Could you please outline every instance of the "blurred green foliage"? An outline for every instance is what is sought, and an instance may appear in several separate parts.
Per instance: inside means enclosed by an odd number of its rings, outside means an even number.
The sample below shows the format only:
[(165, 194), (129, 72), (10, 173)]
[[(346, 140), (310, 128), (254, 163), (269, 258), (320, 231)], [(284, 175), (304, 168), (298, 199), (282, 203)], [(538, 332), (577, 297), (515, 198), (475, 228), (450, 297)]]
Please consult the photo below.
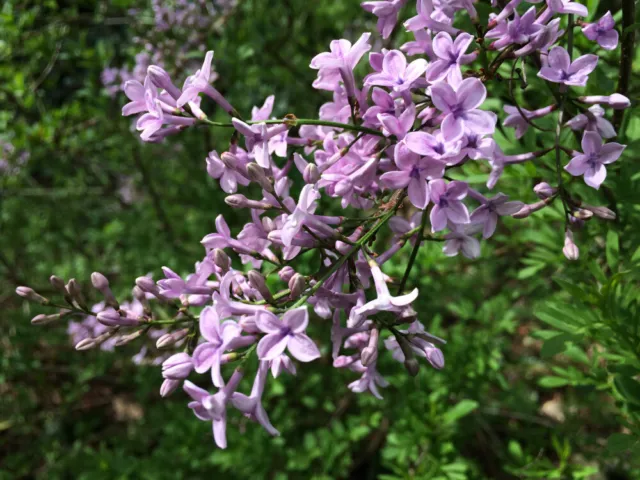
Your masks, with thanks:
[[(274, 439), (238, 415), (230, 418), (228, 451), (214, 448), (209, 424), (194, 419), (181, 392), (161, 401), (158, 390), (161, 380), (158, 366), (136, 366), (129, 360), (138, 348), (129, 345), (118, 352), (74, 352), (63, 328), (34, 329), (27, 320), (37, 312), (12, 294), (16, 285), (27, 284), (46, 294), (48, 275), (74, 276), (86, 284), (92, 270), (104, 271), (123, 296), (136, 277), (166, 265), (184, 274), (203, 253), (199, 243), (219, 213), (229, 213), (217, 184), (205, 175), (205, 156), (213, 147), (223, 148), (228, 139), (218, 132), (190, 131), (161, 145), (142, 145), (121, 112), (124, 96), (108, 97), (99, 78), (105, 66), (133, 65), (135, 37), (156, 39), (149, 5), (140, 1), (6, 1), (0, 7), (0, 138), (14, 146), (8, 162), (17, 165), (21, 152), (28, 152), (26, 164), (0, 175), (0, 350), (0, 478), (207, 478), (223, 474), (231, 478), (355, 478), (461, 480), (467, 479), (640, 478), (640, 187), (640, 119), (638, 106), (627, 111), (618, 140), (629, 145), (622, 160), (611, 166), (606, 184), (598, 193), (575, 180), (569, 188), (589, 204), (609, 206), (619, 214), (616, 222), (589, 221), (577, 239), (582, 258), (571, 264), (562, 257), (563, 214), (557, 205), (522, 221), (506, 220), (477, 261), (442, 256), (439, 244), (426, 244), (408, 282), (420, 288), (419, 318), (435, 334), (446, 338), (447, 367), (441, 372), (423, 368), (414, 380), (398, 364), (384, 357), (379, 368), (391, 383), (382, 401), (347, 390), (352, 374), (331, 369), (328, 359), (300, 368), (299, 375), (270, 381), (265, 398), (272, 421), (283, 435)], [(310, 88), (314, 76), (308, 61), (334, 38), (353, 38), (373, 25), (356, 1), (242, 0), (213, 30), (205, 46), (215, 50), (216, 86), (244, 113), (275, 92), (275, 114), (313, 115), (328, 96)], [(538, 162), (508, 168), (500, 184), (505, 193), (534, 202), (531, 187), (554, 171), (552, 155)], [(615, 90), (619, 51), (604, 54), (592, 83), (595, 94)], [(507, 154), (538, 149), (549, 139), (531, 130), (518, 142), (510, 129), (496, 135)], [(491, 86), (490, 107), (498, 112), (511, 99), (507, 80)], [(515, 91), (523, 106), (540, 106), (540, 86), (530, 71), (530, 88)], [(464, 177), (480, 185), (486, 180), (486, 166), (470, 165)], [(324, 338), (323, 351), (328, 352), (328, 325), (316, 321), (315, 338)], [(619, 1), (607, 6), (588, 1), (591, 12), (618, 11)], [(630, 97), (637, 104), (640, 70), (635, 66)], [(401, 277), (404, 261), (384, 268), (390, 276)], [(585, 53), (594, 47), (577, 33), (576, 49)], [(226, 215), (233, 230), (243, 225), (242, 217)], [(189, 71), (171, 71), (181, 82)], [(169, 30), (161, 35), (180, 37), (186, 33)], [(562, 144), (578, 144), (569, 133)], [(197, 64), (203, 54), (191, 52)]]

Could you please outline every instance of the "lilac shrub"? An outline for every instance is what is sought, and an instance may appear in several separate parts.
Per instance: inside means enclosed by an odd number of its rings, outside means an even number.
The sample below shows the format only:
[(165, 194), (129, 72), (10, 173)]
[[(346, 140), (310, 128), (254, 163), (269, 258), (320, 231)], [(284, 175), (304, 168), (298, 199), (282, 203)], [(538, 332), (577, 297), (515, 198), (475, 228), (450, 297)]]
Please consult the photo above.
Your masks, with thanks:
[[(248, 220), (240, 231), (232, 232), (222, 214), (215, 219), (216, 231), (203, 236), (204, 256), (186, 278), (163, 266), (164, 279), (138, 278), (134, 289), (135, 303), (119, 303), (104, 276), (95, 273), (91, 280), (105, 301), (89, 309), (76, 281), (51, 277), (52, 286), (61, 293), (67, 305), (46, 299), (26, 286), (16, 292), (28, 300), (59, 309), (59, 313), (34, 317), (34, 325), (82, 314), (88, 319), (69, 325), (78, 349), (111, 348), (148, 335), (163, 352), (161, 396), (166, 396), (182, 387), (192, 400), (188, 405), (200, 420), (211, 422), (216, 445), (226, 448), (226, 416), (237, 410), (262, 426), (270, 435), (278, 435), (261, 400), (270, 375), (296, 375), (299, 363), (312, 362), (331, 353), (334, 367), (354, 372), (349, 389), (382, 398), (380, 389), (389, 386), (377, 366), (384, 349), (412, 375), (417, 375), (422, 359), (437, 370), (445, 368), (444, 340), (426, 331), (426, 318), (413, 307), (420, 292), (406, 286), (419, 249), (425, 241), (442, 242), (445, 256), (479, 257), (481, 239), (490, 239), (504, 217), (525, 218), (556, 203), (565, 211), (564, 256), (573, 261), (580, 256), (572, 231), (588, 218), (615, 219), (612, 210), (583, 204), (570, 189), (571, 177), (582, 177), (589, 188), (600, 189), (610, 164), (620, 158), (625, 146), (605, 140), (616, 135), (613, 125), (605, 118), (605, 108), (624, 109), (630, 102), (621, 93), (586, 97), (579, 94), (599, 62), (595, 53), (573, 58), (573, 16), (586, 16), (586, 7), (567, 0), (552, 0), (519, 13), (521, 1), (515, 0), (481, 20), (471, 1), (418, 0), (414, 17), (408, 11), (414, 1), (365, 1), (363, 8), (377, 17), (380, 36), (390, 39), (402, 16), (410, 17), (404, 25), (416, 39), (396, 48), (372, 51), (372, 33), (365, 33), (355, 41), (335, 40), (309, 63), (318, 72), (314, 87), (332, 94), (315, 118), (272, 118), (273, 95), (251, 112), (251, 119), (244, 118), (213, 86), (213, 52), (207, 52), (202, 66), (185, 79), (182, 89), (160, 65), (149, 65), (145, 79), (127, 81), (123, 90), (130, 100), (123, 108), (123, 115), (139, 114), (136, 125), (144, 142), (160, 142), (187, 129), (210, 128), (231, 139), (227, 151), (208, 153), (206, 171), (228, 195), (225, 202)], [(499, 67), (511, 65), (510, 87), (515, 80), (516, 65), (526, 59), (556, 102), (525, 108), (505, 104), (502, 127), (514, 128), (517, 139), (531, 128), (555, 135), (554, 144), (541, 150), (505, 156), (494, 138), (499, 116), (485, 108), (491, 86), (500, 80)], [(540, 161), (545, 155), (555, 155), (555, 169), (533, 189), (539, 201), (529, 204), (492, 191), (510, 165)], [(595, 24), (582, 24), (585, 36), (605, 48), (615, 47), (613, 19), (609, 14)], [(392, 279), (382, 270), (407, 243), (412, 251), (402, 279)], [(486, 189), (479, 191), (466, 182), (464, 165), (475, 162), (488, 173)], [(308, 326), (316, 318), (332, 320), (328, 342), (310, 336)], [(211, 121), (200, 101), (205, 95), (231, 117), (228, 122)], [(251, 392), (242, 391), (248, 361), (258, 365)], [(477, 30), (472, 34), (454, 27), (455, 17), (469, 15)], [(563, 131), (581, 138), (581, 151), (572, 150), (559, 141)], [(200, 388), (190, 381), (197, 375), (211, 375), (211, 388)], [(305, 276), (303, 264), (315, 261), (322, 265), (317, 273)], [(541, 128), (535, 121), (554, 117), (556, 129)], [(568, 105), (581, 112), (568, 121), (563, 116)], [(373, 242), (375, 235), (389, 229), (388, 242)], [(368, 60), (369, 72), (361, 79), (355, 72)], [(409, 221), (400, 212), (405, 206), (414, 212)], [(349, 216), (329, 215), (337, 209), (346, 209)], [(293, 179), (302, 177), (303, 186), (296, 190)], [(283, 281), (287, 288), (273, 287)]]

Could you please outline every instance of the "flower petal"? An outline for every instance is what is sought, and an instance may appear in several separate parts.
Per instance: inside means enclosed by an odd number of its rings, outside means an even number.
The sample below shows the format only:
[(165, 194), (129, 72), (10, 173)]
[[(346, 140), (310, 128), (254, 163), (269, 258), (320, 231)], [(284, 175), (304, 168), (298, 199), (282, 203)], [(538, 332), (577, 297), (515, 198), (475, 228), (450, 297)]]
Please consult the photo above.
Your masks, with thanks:
[(320, 357), (320, 352), (312, 340), (305, 334), (298, 333), (289, 338), (288, 349), (292, 356), (302, 362), (309, 362)]

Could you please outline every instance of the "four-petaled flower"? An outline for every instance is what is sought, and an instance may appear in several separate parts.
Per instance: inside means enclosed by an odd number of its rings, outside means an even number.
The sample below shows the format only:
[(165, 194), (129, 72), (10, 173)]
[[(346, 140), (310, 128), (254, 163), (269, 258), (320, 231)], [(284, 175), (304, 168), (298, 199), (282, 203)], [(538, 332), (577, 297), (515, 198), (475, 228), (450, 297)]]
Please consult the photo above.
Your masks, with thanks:
[(607, 50), (612, 50), (616, 48), (618, 43), (619, 35), (615, 28), (615, 22), (609, 10), (608, 12), (595, 23), (585, 25), (582, 30), (583, 34), (591, 41), (595, 41), (603, 48)]
[(229, 347), (233, 339), (240, 336), (242, 331), (239, 325), (233, 320), (228, 320), (221, 323), (217, 312), (213, 307), (208, 306), (201, 312), (199, 324), (201, 336), (207, 341), (197, 346), (193, 353), (194, 370), (198, 373), (203, 373), (210, 370), (213, 384), (218, 387), (224, 384), (220, 371), (220, 362), (223, 352)]
[(441, 179), (430, 181), (430, 190), (431, 200), (434, 204), (430, 214), (430, 219), (433, 233), (442, 230), (447, 226), (447, 221), (457, 224), (465, 224), (470, 222), (469, 214), (467, 208), (461, 200), (466, 197), (468, 190), (468, 184), (458, 181), (452, 181), (448, 183)]
[(548, 65), (542, 67), (538, 74), (538, 76), (548, 81), (573, 86), (585, 86), (588, 79), (588, 75), (596, 68), (598, 61), (598, 56), (591, 54), (583, 55), (572, 62), (568, 53), (564, 48), (557, 46), (550, 50), (547, 61)]
[(626, 146), (614, 142), (608, 143), (603, 145), (602, 139), (596, 132), (586, 131), (583, 136), (581, 144), (583, 150), (583, 154), (576, 155), (565, 168), (571, 175), (576, 176), (584, 175), (584, 180), (586, 184), (596, 189), (598, 189), (606, 177), (606, 170), (605, 165), (615, 162), (619, 158)]
[(308, 324), (308, 312), (306, 306), (287, 311), (280, 320), (275, 314), (268, 311), (261, 311), (256, 314), (256, 325), (263, 332), (267, 334), (259, 342), (257, 348), (258, 357), (262, 360), (274, 360), (287, 349), (293, 357), (302, 362), (309, 362), (320, 357), (320, 352), (311, 339), (304, 333)]
[(365, 81), (365, 85), (375, 85), (388, 87), (397, 92), (402, 92), (411, 88), (427, 69), (427, 61), (423, 59), (415, 60), (408, 65), (404, 54), (398, 50), (393, 50), (386, 53), (383, 60), (381, 72), (369, 75)]
[(497, 118), (494, 113), (477, 109), (484, 101), (486, 97), (486, 88), (478, 78), (467, 78), (460, 83), (455, 91), (448, 83), (440, 82), (431, 87), (431, 98), (436, 108), (445, 114), (441, 127), (444, 138), (448, 141), (453, 141), (461, 138), (466, 131), (478, 134), (489, 134), (494, 132)]
[(478, 56), (474, 53), (468, 54), (465, 53), (469, 46), (473, 40), (473, 36), (467, 33), (459, 33), (454, 42), (448, 32), (440, 32), (433, 38), (432, 48), (437, 60), (431, 62), (427, 68), (426, 73), (426, 78), (431, 84), (445, 79), (446, 77), (450, 84), (457, 86), (462, 80), (462, 73), (459, 66), (472, 62)]

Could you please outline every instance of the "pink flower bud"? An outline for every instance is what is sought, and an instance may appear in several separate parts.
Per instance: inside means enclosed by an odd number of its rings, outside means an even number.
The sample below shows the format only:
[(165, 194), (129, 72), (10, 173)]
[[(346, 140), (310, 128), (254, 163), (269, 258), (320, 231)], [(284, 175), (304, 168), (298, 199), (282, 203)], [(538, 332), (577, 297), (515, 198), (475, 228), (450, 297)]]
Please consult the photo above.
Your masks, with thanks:
[(573, 234), (571, 230), (566, 230), (565, 235), (565, 239), (564, 244), (563, 253), (568, 260), (577, 260), (579, 257), (579, 250), (576, 244), (574, 243)]
[(66, 289), (70, 297), (84, 310), (89, 310), (85, 300), (80, 287), (76, 280), (72, 278), (67, 282)]
[(45, 305), (49, 303), (49, 300), (35, 292), (32, 288), (23, 286), (16, 287), (16, 293), (27, 300), (30, 301)]
[(192, 358), (186, 353), (182, 352), (173, 355), (165, 360), (162, 365), (162, 374), (165, 379), (171, 379), (178, 380), (187, 378), (194, 367)]
[(66, 292), (64, 280), (59, 277), (55, 275), (51, 275), (49, 279), (51, 284), (53, 287), (55, 289), (61, 293), (66, 294)]
[(99, 291), (104, 295), (106, 305), (119, 309), (119, 304), (109, 287), (109, 282), (107, 278), (102, 274), (98, 272), (93, 272), (91, 276), (92, 285)]
[(305, 289), (306, 283), (304, 276), (296, 272), (290, 279), (288, 283), (289, 288), (291, 293), (290, 294), (290, 298), (294, 299), (299, 297)]
[(584, 96), (577, 98), (582, 102), (588, 104), (603, 104), (617, 110), (620, 109), (624, 109), (628, 108), (631, 104), (630, 100), (626, 96), (616, 93), (609, 96)]
[(303, 173), (303, 177), (304, 181), (308, 184), (315, 184), (320, 178), (320, 173), (316, 165), (310, 162), (305, 168)]
[(135, 317), (131, 312), (126, 312), (125, 316), (119, 315), (121, 314), (112, 309), (103, 311), (97, 314), (97, 320), (104, 325), (111, 327), (120, 326), (135, 326), (139, 325), (144, 321), (144, 317)]
[(231, 263), (229, 256), (221, 249), (217, 248), (213, 252), (213, 262), (221, 269), (224, 274), (230, 269)]
[(180, 99), (181, 92), (172, 82), (168, 73), (162, 68), (158, 66), (152, 65), (147, 68), (147, 73), (153, 84), (158, 88), (166, 90), (168, 94), (176, 100)]
[(425, 349), (426, 357), (430, 364), (435, 368), (439, 370), (445, 367), (445, 360), (442, 352), (439, 348), (435, 347), (429, 347)]
[(55, 314), (49, 315), (41, 314), (32, 318), (31, 323), (33, 325), (44, 325), (52, 322), (57, 320), (61, 318), (61, 314)]
[(186, 337), (189, 332), (189, 328), (185, 328), (180, 330), (162, 335), (156, 342), (156, 348), (161, 349), (170, 347), (174, 345), (179, 341)]
[(273, 206), (266, 202), (258, 201), (249, 199), (241, 194), (235, 194), (225, 197), (225, 203), (230, 206), (234, 208), (248, 208), (262, 210), (268, 210), (273, 208)]
[(260, 273), (255, 270), (250, 270), (247, 275), (249, 285), (259, 292), (262, 297), (269, 302), (273, 302), (273, 297), (266, 284), (266, 280)]
[(549, 198), (557, 193), (557, 188), (552, 188), (549, 184), (545, 182), (541, 182), (536, 185), (533, 190), (538, 197), (543, 200)]
[(250, 180), (260, 185), (261, 188), (270, 193), (274, 192), (273, 186), (267, 177), (262, 167), (255, 163), (250, 163), (247, 167), (247, 173)]
[(278, 274), (283, 281), (288, 282), (289, 282), (292, 277), (296, 272), (293, 268), (289, 266), (284, 266), (278, 273)]
[(172, 379), (165, 379), (162, 384), (160, 390), (160, 395), (163, 397), (167, 397), (177, 389), (180, 385), (181, 381)]

